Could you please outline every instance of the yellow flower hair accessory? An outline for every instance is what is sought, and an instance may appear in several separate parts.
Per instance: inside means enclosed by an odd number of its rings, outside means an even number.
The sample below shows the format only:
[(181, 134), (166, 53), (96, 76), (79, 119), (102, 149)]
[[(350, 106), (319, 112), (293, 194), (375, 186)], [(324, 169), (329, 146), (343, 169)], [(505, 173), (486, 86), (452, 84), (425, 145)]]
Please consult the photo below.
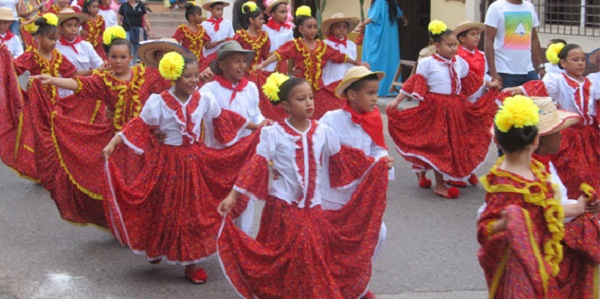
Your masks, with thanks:
[(197, 3), (194, 1), (187, 1), (186, 4), (190, 4), (194, 6), (197, 6)]
[(185, 61), (182, 55), (176, 52), (169, 52), (163, 56), (159, 63), (159, 71), (162, 77), (170, 81), (174, 81), (180, 78), (184, 69), (185, 65)]
[(558, 55), (564, 47), (566, 45), (562, 43), (555, 43), (550, 45), (546, 51), (546, 57), (549, 62), (554, 65), (558, 65), (559, 61), (560, 63), (560, 57), (559, 59)]
[(45, 13), (45, 14), (41, 16), (46, 20), (46, 23), (52, 26), (57, 26), (58, 24), (58, 18), (55, 14), (51, 13)]
[(107, 28), (103, 34), (103, 44), (107, 46), (111, 45), (113, 40), (117, 38), (126, 39), (126, 33), (122, 26), (112, 26), (108, 28)]
[(444, 32), (448, 29), (447, 25), (443, 22), (439, 20), (436, 19), (436, 20), (431, 21), (428, 26), (428, 29), (430, 33), (434, 35), (438, 35)]
[(499, 131), (506, 133), (512, 128), (522, 128), (526, 126), (535, 126), (539, 121), (539, 107), (529, 98), (524, 96), (519, 95), (507, 98), (495, 116), (495, 124)]
[(250, 1), (242, 5), (242, 11), (245, 13), (254, 12), (258, 9), (258, 5), (254, 2)]
[(311, 8), (308, 6), (304, 5), (297, 8), (295, 15), (296, 17), (305, 16), (311, 16), (312, 14)]
[(279, 93), (281, 85), (286, 82), (290, 78), (286, 75), (278, 72), (274, 72), (267, 78), (266, 82), (262, 87), (264, 94), (273, 102), (278, 102), (282, 99), (279, 98)]

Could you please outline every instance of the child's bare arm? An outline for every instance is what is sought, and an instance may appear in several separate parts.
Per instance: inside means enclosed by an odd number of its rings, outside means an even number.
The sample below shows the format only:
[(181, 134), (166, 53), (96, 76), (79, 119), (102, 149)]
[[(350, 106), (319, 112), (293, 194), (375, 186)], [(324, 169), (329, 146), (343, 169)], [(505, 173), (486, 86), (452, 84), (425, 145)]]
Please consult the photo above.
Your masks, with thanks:
[(64, 89), (76, 91), (79, 87), (79, 86), (76, 80), (67, 78), (60, 78), (54, 77), (47, 75), (38, 75), (36, 76), (32, 76), (32, 78), (35, 78), (40, 80), (42, 84), (48, 84)]
[(238, 198), (239, 198), (240, 194), (237, 190), (232, 190), (228, 196), (219, 204), (218, 208), (218, 212), (223, 216), (231, 211), (237, 202)]

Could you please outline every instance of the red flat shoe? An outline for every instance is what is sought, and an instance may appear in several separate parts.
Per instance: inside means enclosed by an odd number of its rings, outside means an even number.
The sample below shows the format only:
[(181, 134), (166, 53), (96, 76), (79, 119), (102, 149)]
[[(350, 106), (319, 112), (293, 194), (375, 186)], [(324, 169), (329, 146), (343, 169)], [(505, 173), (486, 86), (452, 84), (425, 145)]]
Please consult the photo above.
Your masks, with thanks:
[(376, 299), (376, 297), (371, 291), (367, 291), (366, 294), (360, 299)]
[(456, 199), (459, 197), (460, 193), (460, 192), (457, 188), (453, 187), (451, 187), (447, 189), (446, 192), (442, 192), (434, 191), (435, 194), (442, 197), (449, 199)]
[(460, 188), (464, 188), (467, 187), (467, 183), (462, 181), (453, 180), (450, 180), (446, 181), (446, 183), (452, 186)]
[(192, 272), (194, 273), (190, 273), (191, 271), (186, 270), (185, 273), (185, 278), (189, 280), (192, 283), (197, 285), (199, 284), (203, 284), (207, 281), (208, 277), (206, 273), (203, 268), (199, 268)]
[(417, 177), (419, 181), (418, 182), (419, 187), (424, 188), (426, 189), (431, 188), (432, 184), (431, 180), (427, 179), (425, 175), (425, 173), (416, 173)]
[(476, 186), (479, 182), (479, 181), (476, 175), (475, 174), (471, 174), (471, 175), (468, 180), (468, 181), (472, 186)]

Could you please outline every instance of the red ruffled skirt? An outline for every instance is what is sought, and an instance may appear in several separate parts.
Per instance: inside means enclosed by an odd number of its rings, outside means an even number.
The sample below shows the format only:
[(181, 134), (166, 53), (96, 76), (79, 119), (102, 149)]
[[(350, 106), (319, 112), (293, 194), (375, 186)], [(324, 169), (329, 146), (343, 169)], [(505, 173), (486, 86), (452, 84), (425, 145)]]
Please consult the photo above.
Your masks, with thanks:
[[(78, 99), (90, 104), (71, 107), (67, 104), (74, 102), (75, 96), (71, 96), (60, 100), (54, 107), (43, 90), (39, 81), (34, 79), (29, 93), (35, 98), (36, 112), (35, 139), (36, 157), (35, 161), (42, 186), (49, 191), (52, 198), (55, 202), (62, 218), (76, 225), (83, 225), (90, 224), (104, 228), (109, 228), (105, 216), (103, 198), (104, 182), (101, 178), (104, 172), (102, 154), (102, 150), (110, 141), (114, 135), (114, 129), (109, 121), (105, 119), (103, 104), (98, 110), (94, 123), (91, 123), (91, 111), (95, 110), (97, 101), (88, 99)], [(130, 179), (137, 178), (144, 161), (144, 157), (130, 152), (124, 147), (118, 147), (113, 155), (121, 164), (121, 169)]]
[[(34, 181), (38, 181), (38, 176), (35, 161), (35, 146), (34, 125), (35, 115), (31, 101), (26, 92), (22, 91), (18, 83), (16, 73), (12, 63), (3, 63), (0, 67), (0, 157), (6, 165), (17, 172), (20, 176)], [(0, 48), (0, 60), (7, 62), (12, 60), (11, 54), (3, 44)]]
[(323, 87), (317, 91), (314, 91), (314, 111), (312, 119), (320, 119), (323, 115), (329, 111), (340, 109), (345, 105), (345, 100), (338, 98), (335, 94), (335, 88), (339, 85), (340, 81), (337, 81)]
[(552, 156), (551, 159), (555, 166), (562, 181), (567, 189), (569, 198), (575, 199), (581, 195), (580, 187), (582, 183), (587, 183), (596, 190), (600, 190), (600, 130), (595, 123), (591, 125), (583, 126), (578, 125), (572, 126), (562, 131), (561, 144), (558, 154)]
[(376, 246), (386, 203), (385, 192), (387, 188), (387, 180), (381, 180), (387, 173), (387, 163), (379, 160), (366, 175), (349, 202), (342, 209), (334, 211), (324, 211), (318, 206), (311, 208), (300, 208), (273, 197), (267, 199), (263, 212), (258, 236), (255, 240), (238, 229), (229, 218), (225, 219), (218, 241), (218, 253), (224, 271), (230, 282), (243, 298), (357, 298), (365, 293), (371, 276), (372, 266), (371, 260)]
[[(216, 211), (220, 202), (231, 190), (240, 169), (252, 154), (259, 140), (259, 134), (252, 134), (231, 147), (220, 150), (210, 149), (203, 145), (175, 146), (161, 145), (145, 153), (146, 163), (136, 180), (129, 184), (124, 181), (124, 177), (111, 155), (107, 164), (108, 182), (105, 192), (105, 200), (107, 204), (107, 216), (110, 220), (110, 225), (115, 237), (128, 246), (136, 253), (146, 255), (149, 261), (164, 258), (170, 263), (193, 264), (211, 256), (216, 252), (216, 240), (223, 217)], [(242, 200), (239, 207), (234, 212), (234, 217), (241, 215), (247, 203)]]
[(389, 132), (400, 154), (408, 161), (420, 168), (427, 169), (432, 168), (453, 179), (465, 179), (484, 162), (492, 139), (490, 130), (497, 110), (495, 99), (498, 95), (497, 91), (493, 90), (488, 92), (474, 104), (456, 96), (427, 93), (424, 100), (416, 107), (400, 111), (396, 109), (387, 109)]

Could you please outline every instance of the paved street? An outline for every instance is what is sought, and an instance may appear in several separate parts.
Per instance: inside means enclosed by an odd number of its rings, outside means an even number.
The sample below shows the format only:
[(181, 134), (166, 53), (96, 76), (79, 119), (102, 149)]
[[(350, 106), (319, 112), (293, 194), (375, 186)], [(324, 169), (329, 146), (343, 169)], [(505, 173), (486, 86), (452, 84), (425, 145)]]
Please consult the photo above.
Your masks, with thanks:
[[(109, 233), (90, 227), (78, 227), (61, 220), (52, 199), (42, 187), (17, 177), (11, 170), (2, 165), (0, 171), (0, 248), (2, 259), (0, 266), (0, 298), (237, 298), (223, 275), (216, 258), (203, 264), (210, 278), (205, 285), (195, 286), (183, 279), (183, 267), (163, 264), (154, 266), (146, 262), (144, 257), (133, 254), (129, 249), (121, 247)], [(460, 200), (448, 200), (435, 196), (432, 191), (419, 188), (409, 166), (395, 151), (391, 151), (396, 161), (396, 180), (390, 183), (385, 221), (388, 228), (388, 237), (383, 253), (376, 262), (370, 289), (382, 299), (413, 298), (486, 298), (485, 283), (476, 256), (475, 218), (476, 210), (483, 200), (484, 192), (480, 186), (462, 189)], [(485, 165), (476, 173), (480, 175), (486, 172), (495, 158), (495, 151), (491, 150)], [(259, 208), (254, 222), (258, 224)], [(392, 145), (391, 139), (387, 136), (387, 144)]]

